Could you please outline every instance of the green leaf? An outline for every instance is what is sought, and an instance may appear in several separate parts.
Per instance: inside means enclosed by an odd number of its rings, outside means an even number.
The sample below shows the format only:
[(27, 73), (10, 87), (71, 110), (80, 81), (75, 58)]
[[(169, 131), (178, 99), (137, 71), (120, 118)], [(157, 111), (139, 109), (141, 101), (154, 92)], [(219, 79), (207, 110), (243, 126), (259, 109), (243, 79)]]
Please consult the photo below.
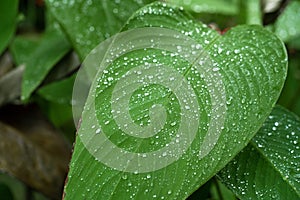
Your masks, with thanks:
[(26, 66), (22, 82), (22, 91), (21, 100), (28, 100), (33, 91), (37, 88), (44, 79), (48, 73), (55, 65), (61, 58), (63, 58), (71, 48), (70, 44), (63, 33), (58, 28), (54, 28), (56, 29), (51, 29), (47, 30), (45, 34), (37, 46), (28, 59), (25, 60), (25, 66)]
[(199, 188), (186, 199), (187, 200), (198, 200), (200, 196), (201, 198), (202, 199), (207, 199), (209, 198), (211, 194), (210, 193), (210, 188), (212, 187), (213, 183), (212, 179), (208, 181), (203, 185)]
[(262, 127), (246, 148), (232, 161), (218, 174), (221, 180), (236, 193), (236, 195), (242, 199), (288, 199), (295, 200), (300, 198), (300, 162), (299, 158), (300, 152), (299, 146), (300, 130), (300, 118), (282, 107), (276, 106)]
[(31, 55), (34, 51), (35, 49), (38, 45), (40, 41), (38, 40), (40, 39), (39, 37), (29, 38), (22, 36), (18, 36), (16, 37), (15, 37), (10, 46), (10, 52), (11, 52), (15, 62), (18, 66), (25, 63), (29, 60)]
[[(152, 27), (164, 27), (183, 34), (182, 38), (188, 38), (195, 42), (194, 46), (202, 46), (196, 54), (195, 60), (191, 62), (180, 56), (179, 52), (188, 52), (187, 56), (193, 55), (193, 51), (182, 49), (186, 40), (182, 39), (182, 44), (175, 44), (175, 52), (166, 51), (152, 47), (134, 50), (115, 59), (106, 69), (105, 73), (95, 76), (82, 117), (81, 125), (77, 137), (69, 172), (67, 185), (65, 189), (65, 199), (95, 199), (99, 198), (108, 199), (149, 199), (153, 198), (178, 199), (184, 199), (207, 181), (230, 161), (240, 150), (244, 148), (261, 126), (271, 111), (282, 89), (286, 74), (287, 66), (287, 56), (283, 43), (272, 33), (257, 25), (248, 25), (238, 26), (229, 30), (223, 37), (200, 22), (195, 22), (192, 18), (179, 8), (160, 3), (154, 3), (139, 10), (130, 19), (124, 30), (132, 31), (130, 37), (138, 36), (143, 37), (139, 28)], [(146, 63), (165, 67), (170, 70), (174, 70), (184, 78), (179, 85), (187, 80), (196, 94), (186, 96), (182, 99), (164, 86), (153, 84), (138, 88), (132, 95), (127, 108), (132, 120), (127, 126), (147, 126), (153, 122), (157, 126), (162, 124), (163, 128), (156, 135), (145, 138), (134, 137), (128, 133), (121, 130), (113, 113), (119, 113), (111, 107), (119, 101), (112, 94), (120, 84), (120, 100), (129, 95), (126, 91), (134, 86), (120, 83), (129, 71), (139, 66), (143, 68), (135, 74), (142, 74), (149, 71)], [(132, 164), (130, 159), (124, 160), (124, 152), (141, 153), (147, 160), (153, 152), (177, 143), (176, 137), (177, 131), (183, 126), (183, 134), (179, 135), (178, 142), (184, 141), (183, 137), (196, 130), (196, 135), (190, 146), (186, 150), (177, 160), (164, 167), (157, 169), (156, 164), (165, 164), (164, 154), (160, 155), (148, 163), (137, 161), (139, 165)], [(212, 62), (202, 69), (221, 77), (207, 78), (205, 72), (199, 75), (197, 63), (205, 62), (208, 56)], [(166, 116), (154, 112), (151, 118), (148, 110), (155, 104), (161, 104), (166, 110)], [(199, 109), (182, 106), (181, 101), (189, 101), (192, 96), (196, 98), (199, 105)], [(207, 138), (214, 140), (212, 133), (221, 133), (216, 144), (212, 141), (208, 144), (204, 144)], [(161, 40), (159, 44), (172, 45), (174, 35)], [(153, 34), (159, 37), (158, 29), (148, 30), (144, 34)], [(188, 121), (191, 126), (196, 125), (196, 129), (188, 129), (185, 125), (182, 118)], [(186, 110), (199, 111), (199, 115), (180, 113)], [(101, 146), (103, 142), (115, 145), (112, 149)], [(173, 72), (162, 77), (170, 81), (173, 76)], [(160, 72), (149, 77), (161, 78)], [(115, 149), (125, 149), (119, 154), (115, 154)], [(177, 156), (178, 154), (165, 153), (166, 156)], [(171, 85), (178, 85), (177, 78)], [(214, 84), (221, 80), (224, 85)], [(110, 161), (117, 165), (111, 168)], [(224, 88), (226, 94), (222, 93), (220, 88)], [(226, 106), (226, 114), (221, 110)], [(223, 120), (224, 126), (219, 127)], [(100, 140), (104, 137), (110, 140)], [(186, 89), (179, 90), (186, 93)], [(155, 70), (161, 70), (158, 66)], [(133, 46), (140, 44), (136, 42)], [(160, 123), (165, 120), (165, 124)]]
[(47, 0), (48, 6), (53, 14), (63, 27), (68, 35), (75, 49), (82, 61), (88, 53), (98, 44), (105, 39), (118, 32), (129, 17), (139, 8), (144, 5), (153, 1), (154, 0), (125, 0), (127, 1), (119, 0), (114, 1), (108, 0), (92, 0), (88, 1), (82, 0), (73, 1), (69, 0), (67, 1)]
[(76, 79), (76, 74), (72, 75), (72, 76), (61, 81), (57, 81), (53, 83), (47, 85), (38, 90), (38, 94), (40, 95), (47, 100), (50, 101), (62, 104), (67, 104), (71, 105), (72, 93), (74, 83), (75, 77)]
[(285, 42), (287, 42), (297, 37), (299, 37), (300, 33), (300, 25), (299, 27), (300, 21), (300, 2), (298, 1), (291, 1), (285, 9), (283, 13), (280, 15), (275, 23), (275, 33)]
[(215, 179), (214, 183), (211, 188), (212, 196), (213, 199), (216, 200), (236, 200), (234, 193), (227, 188), (224, 184), (219, 181), (220, 180)]
[(7, 174), (1, 172), (0, 175), (0, 183), (4, 184), (8, 186), (13, 195), (13, 198), (11, 199), (18, 200), (23, 200), (26, 195), (26, 187), (22, 182), (15, 178)]
[(214, 13), (230, 15), (234, 15), (238, 13), (238, 0), (192, 0), (188, 1), (184, 0), (167, 0), (167, 2), (173, 3), (177, 5), (181, 6), (187, 10), (197, 13)]
[(0, 22), (0, 28), (1, 32), (0, 33), (0, 53), (1, 55), (3, 51), (6, 47), (10, 41), (15, 31), (16, 25), (16, 20), (18, 9), (18, 0), (12, 0), (8, 1), (2, 0), (4, 1), (0, 1), (0, 17), (1, 21)]
[(6, 184), (0, 183), (0, 192), (1, 198), (8, 200), (13, 200), (13, 195), (10, 189)]

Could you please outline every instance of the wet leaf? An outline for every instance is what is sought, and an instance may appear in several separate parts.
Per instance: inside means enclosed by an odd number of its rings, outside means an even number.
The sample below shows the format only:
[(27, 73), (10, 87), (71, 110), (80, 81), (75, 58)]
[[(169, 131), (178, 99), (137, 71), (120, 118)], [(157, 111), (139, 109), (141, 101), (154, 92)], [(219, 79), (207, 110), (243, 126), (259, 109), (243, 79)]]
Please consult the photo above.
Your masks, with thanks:
[(13, 0), (9, 1), (0, 1), (0, 20), (1, 18), (0, 25), (0, 55), (1, 55), (3, 51), (9, 43), (15, 31), (16, 25), (16, 20), (18, 9), (18, 0)]
[(70, 151), (70, 145), (64, 140), (60, 134), (41, 114), (35, 107), (31, 106), (24, 107), (12, 106), (5, 107), (0, 110), (0, 170), (8, 173), (19, 179), (31, 187), (41, 192), (54, 199), (60, 199), (65, 176), (68, 164)]
[[(156, 3), (147, 6), (137, 12), (129, 21), (123, 30), (130, 30), (145, 27), (162, 27), (178, 31), (183, 34), (183, 38), (192, 38), (195, 42), (195, 46), (204, 47), (196, 53), (196, 58), (193, 62), (189, 62), (179, 55), (180, 51), (190, 53), (185, 55), (189, 58), (194, 53), (184, 49), (184, 39), (176, 48), (176, 52), (171, 52), (153, 48), (131, 51), (115, 59), (101, 75), (95, 77), (82, 117), (81, 125), (77, 136), (65, 193), (65, 199), (95, 199), (99, 198), (108, 199), (147, 199), (151, 198), (170, 199), (184, 199), (208, 180), (229, 162), (240, 150), (244, 148), (261, 126), (271, 111), (282, 89), (286, 74), (287, 66), (287, 56), (283, 43), (272, 33), (257, 25), (248, 25), (238, 26), (230, 30), (223, 36), (201, 23), (196, 22), (180, 8), (173, 7), (160, 3)], [(135, 74), (142, 74), (148, 72), (147, 63), (156, 66), (164, 66), (168, 69), (173, 69), (186, 78), (181, 81), (188, 80), (196, 94), (199, 110), (181, 105), (180, 101), (188, 101), (194, 95), (186, 95), (183, 99), (175, 95), (163, 86), (152, 84), (139, 88), (131, 95), (127, 108), (133, 121), (126, 123), (124, 127), (133, 125), (137, 127), (149, 125), (149, 111), (152, 105), (161, 104), (166, 110), (166, 120), (161, 131), (154, 136), (147, 138), (134, 137), (128, 133), (122, 131), (114, 115), (118, 111), (111, 108), (118, 100), (128, 96), (127, 90), (133, 86), (119, 83), (121, 78), (136, 67), (143, 67)], [(143, 162), (131, 163), (131, 158), (124, 159), (124, 152), (134, 152), (129, 155), (140, 155), (139, 159), (151, 159), (152, 153), (176, 143), (177, 132), (186, 116), (191, 126), (199, 123), (195, 129), (184, 128), (182, 137), (196, 130), (196, 136), (189, 147), (178, 160), (162, 168), (157, 169), (156, 165), (168, 163), (163, 156), (179, 156), (175, 153), (160, 154), (148, 163)], [(195, 63), (200, 63), (207, 53), (212, 62), (203, 69), (214, 74), (220, 74), (219, 78), (214, 77), (209, 79), (203, 75), (199, 75)], [(204, 144), (207, 138), (216, 139), (210, 135), (212, 127), (215, 133), (221, 133), (217, 143)], [(167, 76), (153, 75), (149, 79), (162, 77), (167, 82), (172, 79), (173, 72)], [(164, 117), (154, 112), (154, 123), (160, 124)], [(113, 98), (112, 94), (118, 82), (122, 92)], [(181, 110), (199, 111), (199, 115), (181, 113)], [(168, 37), (163, 41), (172, 46), (172, 36)], [(221, 124), (208, 125), (212, 122), (218, 123), (224, 119), (224, 126), (217, 127)], [(224, 87), (227, 94), (214, 91)], [(221, 79), (224, 85), (212, 88)], [(219, 94), (218, 98), (214, 99), (211, 94)], [(226, 114), (219, 110), (226, 107)], [(179, 135), (178, 142), (185, 141)], [(134, 76), (130, 80), (141, 80)], [(176, 86), (177, 82), (172, 80), (172, 85)], [(113, 147), (109, 146), (104, 145), (113, 143)], [(150, 30), (143, 34), (155, 32)], [(110, 139), (101, 141), (102, 137)], [(159, 70), (164, 67), (158, 67), (154, 70)], [(217, 81), (212, 84), (208, 81)], [(115, 153), (120, 149), (120, 154)], [(97, 120), (93, 121), (94, 116)]]
[(285, 9), (283, 13), (280, 15), (274, 25), (275, 25), (275, 33), (285, 42), (287, 42), (300, 36), (300, 25), (299, 27), (300, 21), (300, 2), (298, 1), (291, 1)]
[(300, 118), (282, 107), (276, 106), (262, 127), (249, 144), (236, 158), (232, 161), (218, 174), (221, 180), (230, 188), (234, 191), (239, 198), (244, 199), (288, 199), (295, 200), (300, 198), (300, 158), (299, 160), (300, 150), (299, 146), (300, 140)]
[(122, 1), (100, 0), (102, 1), (92, 0), (88, 1), (82, 0), (77, 0), (76, 2), (69, 0), (67, 1), (47, 0), (47, 5), (54, 16), (64, 28), (80, 58), (83, 60), (88, 53), (98, 44), (105, 39), (118, 32), (126, 21), (136, 10), (144, 5), (153, 1), (154, 0), (130, 0)]
[(62, 58), (64, 57), (71, 48), (70, 44), (63, 33), (57, 28), (55, 29), (51, 29), (47, 31), (41, 40), (38, 45), (28, 59), (25, 60), (25, 66), (26, 66), (22, 81), (22, 90), (21, 100), (27, 100), (35, 89), (39, 86), (46, 76), (51, 69)]

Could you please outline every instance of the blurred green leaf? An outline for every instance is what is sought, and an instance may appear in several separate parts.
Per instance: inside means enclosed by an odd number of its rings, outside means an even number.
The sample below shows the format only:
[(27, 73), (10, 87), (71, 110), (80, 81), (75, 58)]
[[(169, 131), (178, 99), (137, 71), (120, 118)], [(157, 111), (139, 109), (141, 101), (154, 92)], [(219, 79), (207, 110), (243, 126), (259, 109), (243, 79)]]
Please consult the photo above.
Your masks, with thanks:
[(298, 1), (291, 1), (285, 9), (284, 12), (280, 15), (275, 23), (275, 33), (285, 42), (287, 42), (295, 38), (295, 37), (299, 37), (300, 33), (300, 25), (299, 27), (300, 21), (300, 2)]
[(14, 33), (16, 28), (16, 24), (17, 20), (16, 20), (18, 9), (18, 0), (1, 0), (0, 3), (0, 31), (0, 56), (10, 41)]
[(300, 142), (300, 118), (282, 107), (276, 106), (262, 127), (246, 148), (233, 159), (218, 175), (225, 184), (234, 191), (237, 196), (242, 199), (284, 199), (295, 200), (300, 199), (300, 158), (299, 160), (300, 150), (299, 146)]
[(181, 6), (185, 9), (196, 13), (213, 13), (229, 15), (234, 15), (238, 13), (238, 1), (240, 0), (188, 0), (190, 1), (184, 0), (168, 0), (166, 1), (180, 6)]
[(261, 25), (262, 23), (262, 17), (261, 4), (261, 0), (239, 0), (240, 3), (239, 8), (240, 6), (238, 18), (240, 23), (251, 24), (257, 24)]
[[(12, 194), (12, 199), (15, 200), (25, 200), (30, 198), (30, 200), (50, 200), (50, 199), (41, 194), (25, 185), (24, 183), (17, 179), (7, 174), (1, 173), (0, 171), (0, 183), (5, 184), (10, 190)], [(0, 191), (0, 198), (4, 200), (9, 200), (9, 198), (4, 198)]]
[(27, 63), (31, 58), (32, 60), (31, 56), (34, 52), (35, 50), (38, 46), (40, 42), (41, 37), (30, 37), (20, 36), (16, 36), (12, 42), (10, 46), (10, 52), (11, 52), (14, 59), (16, 65), (18, 66), (22, 64)]
[(300, 115), (300, 65), (299, 60), (300, 52), (298, 52), (294, 54), (296, 55), (291, 55), (289, 58), (289, 68), (287, 78), (285, 84), (278, 102), (279, 102), (279, 104), (287, 108), (292, 111), (298, 115)]
[[(72, 95), (73, 87), (76, 76), (76, 74), (73, 74), (72, 76), (60, 81), (57, 81), (47, 85), (39, 89), (37, 93), (42, 97), (48, 101), (49, 101), (46, 106), (47, 112), (47, 114), (50, 119), (55, 126), (60, 127), (66, 125), (66, 123), (71, 123), (73, 126), (73, 119), (71, 102), (72, 100)], [(75, 132), (71, 131), (71, 135)]]
[(47, 85), (38, 90), (38, 94), (49, 101), (50, 101), (61, 104), (66, 104), (71, 105), (72, 95), (73, 87), (76, 76), (76, 74), (73, 74), (72, 76), (60, 81), (57, 81), (53, 83)]
[(64, 79), (77, 71), (80, 67), (81, 62), (80, 61), (77, 55), (73, 50), (72, 52), (68, 53), (64, 58), (57, 63), (54, 68), (51, 69), (51, 70), (43, 82), (43, 85), (46, 85), (50, 83)]
[(44, 79), (53, 66), (64, 56), (67, 54), (71, 47), (64, 34), (57, 28), (55, 29), (51, 29), (47, 31), (41, 40), (38, 45), (33, 51), (28, 59), (25, 60), (25, 71), (23, 76), (22, 85), (22, 89), (21, 100), (28, 100), (33, 91), (37, 88)]
[(46, 0), (48, 7), (53, 14), (62, 26), (68, 35), (81, 60), (83, 60), (92, 49), (102, 41), (107, 38), (118, 32), (126, 21), (133, 13), (135, 11), (144, 5), (155, 0), (128, 0), (124, 1), (100, 0), (91, 0), (87, 1), (83, 0), (75, 0), (77, 1), (69, 0), (65, 1), (61, 0)]
[(8, 200), (12, 200), (14, 199), (13, 196), (12, 192), (8, 186), (7, 185), (0, 182), (0, 195), (2, 199)]
[(14, 200), (24, 200), (26, 195), (26, 187), (22, 182), (15, 178), (7, 174), (1, 173), (0, 171), (0, 183), (2, 183), (8, 186), (10, 189), (12, 193), (13, 197)]

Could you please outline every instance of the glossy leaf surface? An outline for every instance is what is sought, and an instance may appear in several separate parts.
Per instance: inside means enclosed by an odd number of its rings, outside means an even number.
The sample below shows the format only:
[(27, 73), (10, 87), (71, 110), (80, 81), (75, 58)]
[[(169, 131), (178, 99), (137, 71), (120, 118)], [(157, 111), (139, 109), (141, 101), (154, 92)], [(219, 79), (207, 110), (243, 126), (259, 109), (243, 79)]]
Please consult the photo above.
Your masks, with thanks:
[[(94, 124), (89, 118), (95, 114), (90, 111), (90, 106), (94, 104), (93, 99), (94, 94), (90, 94), (82, 117), (82, 121), (76, 141), (66, 188), (66, 199), (94, 199), (98, 198), (113, 199), (132, 199), (155, 198), (180, 199), (186, 198), (194, 191), (208, 180), (229, 162), (240, 150), (244, 148), (260, 127), (271, 111), (280, 93), (286, 76), (287, 58), (283, 43), (272, 33), (256, 25), (235, 27), (222, 36), (205, 25), (194, 21), (181, 9), (158, 3), (147, 6), (137, 12), (129, 21), (123, 30), (128, 30), (146, 27), (162, 27), (177, 31), (192, 39), (204, 49), (196, 53), (201, 61), (201, 55), (208, 54), (212, 64), (205, 69), (220, 74), (226, 91), (226, 101), (217, 100), (217, 105), (226, 107), (224, 127), (220, 127), (221, 134), (217, 143), (207, 156), (199, 160), (199, 152), (203, 139), (210, 127), (208, 125), (210, 121), (218, 120), (220, 116), (211, 115), (215, 112), (210, 95), (211, 91), (204, 78), (200, 76), (189, 62), (181, 57), (158, 49), (141, 49), (127, 54), (116, 59), (109, 67), (103, 76), (95, 78), (93, 84), (99, 86), (95, 100), (96, 116), (99, 124)], [(82, 135), (86, 134), (91, 136), (89, 143), (97, 145), (99, 134), (105, 134), (117, 146), (133, 152), (146, 152), (156, 150), (166, 145), (174, 135), (180, 124), (180, 106), (177, 99), (172, 100), (172, 92), (156, 85), (152, 85), (137, 90), (132, 97), (129, 106), (129, 111), (136, 124), (144, 126), (149, 118), (149, 110), (152, 104), (162, 104), (168, 111), (169, 115), (165, 125), (163, 131), (156, 136), (145, 139), (135, 138), (122, 133), (112, 117), (111, 105), (112, 89), (127, 71), (138, 66), (141, 60), (145, 62), (165, 65), (176, 70), (189, 80), (196, 94), (200, 109), (199, 128), (195, 139), (185, 153), (175, 162), (161, 169), (145, 173), (133, 173), (116, 170), (97, 160), (82, 142)], [(107, 160), (118, 158), (106, 151), (106, 156)], [(101, 132), (92, 128), (101, 124)], [(93, 150), (100, 152), (105, 151), (99, 146)], [(162, 157), (162, 161), (158, 160), (152, 162), (164, 162)], [(109, 84), (105, 83), (109, 79)]]
[(236, 158), (232, 161), (218, 174), (221, 180), (230, 188), (234, 191), (239, 198), (244, 199), (288, 199), (295, 200), (300, 198), (300, 158), (299, 160), (300, 150), (299, 146), (300, 140), (300, 121), (298, 116), (297, 116), (282, 107), (276, 106), (260, 130), (251, 141), (248, 146), (239, 153)]

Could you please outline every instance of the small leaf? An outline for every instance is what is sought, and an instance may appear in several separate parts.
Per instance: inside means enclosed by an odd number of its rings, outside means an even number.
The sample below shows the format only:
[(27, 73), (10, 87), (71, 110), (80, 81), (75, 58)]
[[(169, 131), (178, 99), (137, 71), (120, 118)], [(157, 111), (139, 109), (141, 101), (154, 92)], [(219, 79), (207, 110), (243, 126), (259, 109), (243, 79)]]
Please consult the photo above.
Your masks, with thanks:
[(25, 66), (25, 70), (22, 81), (22, 92), (21, 99), (24, 100), (28, 100), (28, 99), (32, 93), (39, 85), (44, 79), (53, 66), (72, 48), (62, 32), (58, 29), (52, 29), (47, 31), (41, 40), (38, 45), (28, 59), (26, 59)]
[(262, 127), (246, 148), (223, 169), (222, 169), (218, 175), (223, 182), (236, 193), (237, 196), (242, 199), (286, 199), (293, 200), (300, 199), (300, 158), (299, 160), (300, 150), (299, 146), (300, 140), (300, 118), (282, 107), (276, 106)]
[(67, 104), (71, 105), (72, 93), (73, 89), (74, 81), (76, 77), (76, 74), (72, 75), (72, 76), (61, 81), (57, 81), (53, 83), (47, 85), (38, 90), (38, 94), (40, 95), (47, 100), (50, 101), (62, 104)]
[[(153, 198), (180, 199), (186, 198), (227, 164), (240, 150), (244, 148), (261, 126), (271, 111), (282, 89), (287, 69), (287, 56), (283, 43), (272, 33), (257, 25), (245, 25), (232, 28), (223, 36), (201, 23), (196, 22), (180, 8), (171, 7), (164, 3), (153, 3), (139, 10), (131, 17), (120, 38), (125, 38), (131, 48), (150, 40), (150, 46), (132, 50), (121, 56), (117, 53), (112, 55), (116, 57), (104, 71), (100, 65), (98, 74), (94, 72), (88, 75), (94, 77), (90, 92), (85, 107), (73, 154), (67, 185), (65, 189), (66, 199), (98, 199), (149, 199)], [(171, 153), (167, 150), (164, 155), (161, 150), (183, 141), (194, 130), (196, 135), (194, 139), (183, 154)], [(163, 127), (156, 135), (143, 138), (130, 135), (138, 129), (142, 129), (153, 122)], [(154, 70), (166, 69), (177, 71), (170, 73), (159, 72), (149, 75), (149, 79), (165, 80), (170, 85), (146, 84), (145, 78), (134, 76), (149, 72), (152, 65)], [(159, 40), (161, 28), (182, 33), (180, 42), (174, 43), (173, 39), (178, 35), (171, 34)], [(171, 87), (180, 86), (188, 80), (195, 93), (177, 97), (176, 91), (186, 92), (191, 90), (181, 88), (177, 90)], [(199, 109), (183, 106), (180, 102), (190, 101), (189, 97), (195, 97), (194, 103), (199, 102)], [(167, 116), (156, 110), (151, 118), (151, 106), (159, 104), (166, 109)], [(118, 106), (123, 104), (117, 101), (130, 96), (129, 104), (124, 106), (125, 114)], [(168, 46), (174, 46), (175, 50), (163, 50), (152, 46), (158, 43)], [(189, 47), (199, 47), (198, 51), (184, 49), (186, 40), (181, 38), (191, 39), (192, 44), (188, 43)], [(207, 65), (197, 66), (202, 63), (206, 53), (213, 63)], [(205, 72), (199, 73), (198, 67), (206, 71), (221, 76), (207, 78)], [(218, 137), (217, 143), (203, 144), (207, 138), (213, 140)], [(172, 82), (174, 74), (180, 74), (184, 78)], [(129, 89), (145, 82), (145, 86), (141, 86), (132, 93)], [(117, 50), (122, 49), (122, 44), (113, 40)], [(134, 74), (125, 82), (120, 81), (131, 72)], [(167, 164), (169, 157), (176, 158), (179, 154), (178, 160)], [(195, 128), (190, 129), (183, 123), (188, 121)], [(214, 133), (220, 133), (220, 137), (210, 136), (212, 128)], [(86, 64), (99, 66), (97, 62), (91, 64), (88, 56)], [(130, 131), (123, 131), (122, 127), (133, 127)], [(127, 122), (121, 126), (118, 119), (123, 119)], [(224, 127), (210, 122), (221, 123), (224, 118)], [(141, 42), (131, 43), (141, 38), (146, 39)], [(191, 109), (190, 115), (182, 112)], [(188, 59), (194, 55), (195, 59), (189, 62)], [(157, 166), (166, 163), (165, 167), (157, 168)], [(145, 130), (141, 134), (153, 133)], [(226, 113), (219, 109), (226, 107)], [(91, 57), (98, 55), (93, 51)], [(224, 86), (226, 95), (221, 91)], [(187, 53), (180, 57), (180, 52)], [(224, 84), (217, 84), (221, 79)], [(183, 126), (182, 133), (178, 131)], [(111, 55), (111, 51), (104, 55)], [(112, 109), (115, 105), (119, 109)], [(128, 31), (130, 35), (124, 36)], [(133, 119), (127, 123), (128, 118)], [(141, 32), (146, 27), (147, 31)], [(218, 95), (215, 100), (213, 95)], [(133, 83), (129, 81), (141, 81)]]
[(47, 0), (47, 4), (54, 16), (64, 28), (69, 36), (70, 40), (82, 61), (88, 53), (99, 43), (105, 39), (118, 32), (126, 21), (133, 13), (135, 11), (144, 5), (153, 1), (154, 0), (123, 0), (119, 1), (105, 0), (98, 1), (94, 0), (87, 1), (83, 0), (79, 0), (75, 2), (70, 0), (67, 1)]
[(13, 0), (7, 1), (4, 0), (0, 1), (0, 31), (0, 56), (10, 41), (15, 31), (16, 25), (16, 20), (18, 9), (18, 0)]

